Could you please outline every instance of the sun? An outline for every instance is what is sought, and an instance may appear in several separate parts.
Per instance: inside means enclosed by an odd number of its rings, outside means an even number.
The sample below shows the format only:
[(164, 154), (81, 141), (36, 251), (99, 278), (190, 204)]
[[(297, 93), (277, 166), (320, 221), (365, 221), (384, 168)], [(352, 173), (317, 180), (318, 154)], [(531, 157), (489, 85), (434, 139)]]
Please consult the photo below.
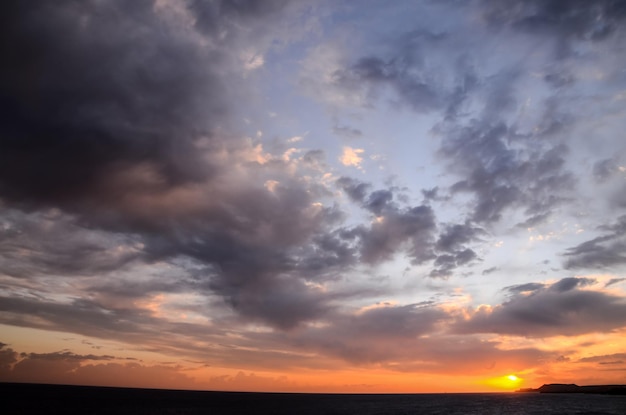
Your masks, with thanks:
[(518, 376), (514, 374), (510, 374), (506, 375), (489, 379), (484, 383), (495, 389), (500, 390), (513, 390), (519, 388), (523, 381), (523, 379)]

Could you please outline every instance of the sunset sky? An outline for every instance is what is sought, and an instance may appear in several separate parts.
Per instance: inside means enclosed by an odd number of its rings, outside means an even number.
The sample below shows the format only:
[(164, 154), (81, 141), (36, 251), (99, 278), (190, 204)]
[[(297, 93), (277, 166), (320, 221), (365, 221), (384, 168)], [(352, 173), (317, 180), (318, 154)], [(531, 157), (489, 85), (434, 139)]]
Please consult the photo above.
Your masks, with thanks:
[(450, 392), (503, 391), (555, 382), (586, 384), (626, 383), (626, 0), (425, 0), (405, 1), (160, 0), (0, 1), (0, 8), (0, 381), (220, 390), (334, 392)]

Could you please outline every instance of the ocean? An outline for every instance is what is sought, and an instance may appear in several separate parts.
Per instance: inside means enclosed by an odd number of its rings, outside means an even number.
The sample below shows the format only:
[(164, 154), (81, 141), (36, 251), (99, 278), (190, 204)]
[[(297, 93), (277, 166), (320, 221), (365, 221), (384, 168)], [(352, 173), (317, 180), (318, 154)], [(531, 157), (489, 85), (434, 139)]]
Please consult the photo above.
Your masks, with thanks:
[(101, 414), (132, 415), (223, 415), (343, 415), (432, 414), (451, 415), (460, 414), (555, 415), (584, 415), (626, 415), (626, 396), (579, 394), (497, 393), (473, 394), (294, 394), (184, 391), (19, 384), (0, 384), (0, 399), (3, 415), (60, 414), (97, 415)]

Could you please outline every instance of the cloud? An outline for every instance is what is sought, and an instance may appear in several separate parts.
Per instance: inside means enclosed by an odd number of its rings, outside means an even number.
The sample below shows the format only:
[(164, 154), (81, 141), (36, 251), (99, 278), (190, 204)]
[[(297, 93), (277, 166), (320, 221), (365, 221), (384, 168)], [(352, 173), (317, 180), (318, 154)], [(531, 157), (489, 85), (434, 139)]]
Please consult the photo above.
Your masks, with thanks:
[(578, 362), (585, 363), (611, 364), (623, 364), (626, 360), (626, 353), (617, 353), (609, 355), (605, 355), (586, 357), (579, 359)]
[(349, 177), (340, 177), (337, 181), (337, 185), (343, 189), (348, 195), (352, 200), (359, 203), (363, 203), (371, 187), (371, 184), (365, 183)]
[(393, 207), (381, 211), (381, 216), (368, 227), (361, 226), (354, 229), (353, 234), (360, 237), (360, 245), (361, 259), (367, 263), (372, 264), (391, 259), (397, 252), (404, 251), (417, 265), (433, 258), (432, 245), (433, 233), (436, 228), (433, 209), (428, 206), (421, 205), (404, 209)]
[(568, 248), (564, 254), (566, 258), (565, 264), (565, 268), (569, 269), (592, 268), (605, 268), (626, 263), (626, 257), (624, 253), (626, 250), (626, 216), (620, 216), (614, 224), (606, 226), (602, 226), (598, 229), (605, 231), (605, 234), (592, 239), (570, 248)]
[(350, 139), (360, 138), (364, 133), (359, 129), (351, 127), (347, 125), (341, 125), (336, 122), (332, 128), (332, 132), (337, 135)]
[[(448, 188), (453, 197), (462, 198), (467, 194), (471, 196), (471, 211), (466, 219), (484, 226), (499, 222), (505, 212), (521, 212), (523, 217), (519, 224), (536, 225), (548, 220), (552, 212), (570, 198), (576, 182), (575, 177), (566, 165), (566, 157), (570, 149), (562, 135), (572, 124), (567, 117), (566, 103), (557, 97), (542, 98), (532, 111), (532, 116), (524, 117), (523, 103), (520, 99), (519, 88), (538, 81), (526, 74), (545, 69), (544, 61), (498, 62), (494, 68), (480, 60), (489, 61), (489, 56), (470, 58), (462, 45), (484, 41), (480, 27), (469, 33), (449, 29), (411, 30), (398, 34), (371, 53), (358, 56), (348, 52), (348, 62), (334, 72), (333, 88), (366, 97), (363, 105), (373, 109), (375, 102), (385, 99), (405, 105), (420, 114), (433, 112), (440, 120), (431, 131), (440, 139), (438, 155), (446, 165), (448, 174), (462, 178)], [(545, 77), (551, 83), (563, 87), (576, 82), (564, 72), (555, 69)], [(500, 7), (487, 2), (478, 6), (478, 14)], [(526, 47), (531, 44), (508, 33), (510, 40)], [(442, 49), (447, 51), (446, 55), (436, 52)], [(540, 140), (543, 136), (552, 140)]]
[[(153, 352), (189, 357), (236, 370), (330, 369), (353, 365), (425, 373), (484, 373), (494, 366), (512, 371), (540, 365), (553, 354), (531, 347), (499, 343), (499, 335), (533, 338), (615, 331), (625, 326), (626, 307), (613, 278), (601, 289), (593, 279), (575, 278), (519, 284), (516, 240), (521, 228), (571, 226), (588, 231), (598, 224), (597, 202), (607, 199), (605, 217), (619, 218), (563, 253), (565, 269), (619, 268), (624, 265), (626, 219), (615, 214), (623, 199), (618, 127), (622, 60), (616, 51), (625, 12), (620, 2), (478, 1), (452, 7), (449, 2), (349, 5), (338, 8), (354, 19), (350, 26), (335, 25), (336, 4), (280, 1), (88, 1), (26, 4), (10, 1), (0, 4), (0, 50), (7, 61), (0, 69), (0, 213), (0, 323), (105, 338)], [(0, 342), (0, 370), (29, 381), (61, 380), (106, 383), (128, 370), (135, 384), (148, 375), (194, 386), (178, 367), (131, 364), (109, 355), (76, 354), (70, 351), (19, 354)], [(214, 379), (214, 385), (259, 385), (265, 382), (291, 387), (281, 379), (245, 374)], [(389, 160), (384, 171), (364, 171), (365, 154), (378, 154), (388, 137), (400, 143), (381, 157)], [(327, 138), (358, 139), (366, 132), (369, 138), (357, 146), (328, 147)], [(506, 242), (499, 254), (511, 267), (493, 266), (492, 236)], [(322, 111), (293, 89), (302, 88), (331, 106)], [(467, 304), (436, 303), (447, 296), (467, 295)], [(494, 294), (505, 296), (502, 304), (475, 307)], [(344, 167), (356, 167), (361, 178), (339, 177)], [(395, 22), (375, 31), (372, 20)], [(523, 245), (530, 258), (542, 248)], [(466, 292), (488, 281), (492, 288)], [(303, 68), (299, 84), (293, 68)], [(460, 274), (473, 280), (456, 283)], [(383, 103), (387, 112), (374, 112)]]
[(595, 290), (581, 290), (580, 288), (593, 284), (593, 280), (582, 278), (564, 278), (550, 285), (533, 283), (509, 287), (509, 291), (512, 295), (507, 301), (494, 307), (482, 306), (470, 311), (467, 317), (458, 321), (453, 327), (454, 331), (460, 333), (492, 333), (531, 337), (548, 337), (562, 335), (571, 336), (596, 332), (608, 332), (626, 326), (626, 301), (621, 297)]
[(623, 281), (626, 281), (626, 278), (611, 278), (605, 285), (605, 287), (607, 287), (611, 285), (618, 284)]
[(482, 275), (488, 275), (493, 273), (499, 270), (499, 268), (497, 267), (489, 267), (491, 268), (484, 269), (481, 274)]
[(3, 27), (3, 37), (9, 41), (3, 45), (20, 45), (2, 51), (10, 63), (3, 70), (0, 82), (6, 87), (5, 104), (12, 111), (4, 114), (0, 145), (0, 183), (3, 199), (30, 205), (60, 205), (74, 208), (81, 204), (121, 197), (128, 188), (102, 189), (103, 183), (110, 173), (136, 163), (146, 163), (155, 169), (165, 183), (196, 181), (210, 174), (211, 169), (198, 160), (194, 142), (198, 134), (210, 134), (216, 114), (226, 111), (227, 103), (219, 82), (214, 51), (203, 51), (190, 33), (177, 33), (172, 21), (145, 2), (129, 4), (117, 1), (104, 3), (90, 1), (79, 6), (71, 2), (38, 5), (29, 7), (11, 1), (3, 5), (7, 23)]
[[(56, 384), (77, 384), (99, 386), (112, 386), (162, 388), (171, 388), (174, 383), (180, 388), (195, 388), (197, 384), (177, 367), (158, 365), (149, 366), (136, 363), (96, 363), (100, 361), (109, 361), (115, 359), (113, 356), (79, 355), (67, 351), (48, 353), (21, 353), (18, 358), (13, 359), (10, 366), (0, 365), (0, 380), (7, 382), (47, 383)], [(5, 353), (18, 354), (10, 349), (0, 349), (0, 357)]]
[(350, 166), (359, 168), (363, 160), (361, 155), (365, 151), (362, 149), (349, 147), (344, 145), (342, 153), (339, 159), (341, 163), (345, 166)]
[[(264, 153), (262, 147), (230, 131), (229, 121), (238, 95), (251, 92), (238, 76), (248, 70), (238, 57), (243, 44), (263, 49), (271, 45), (267, 31), (283, 29), (268, 22), (279, 21), (282, 13), (297, 13), (298, 6), (280, 2), (230, 4), (196, 1), (175, 5), (165, 4), (90, 1), (79, 5), (72, 2), (28, 7), (15, 3), (2, 4), (9, 19), (2, 29), (6, 40), (21, 47), (5, 51), (11, 64), (4, 67), (0, 81), (6, 86), (5, 103), (10, 110), (0, 131), (0, 197), (12, 210), (3, 212), (4, 227), (0, 233), (3, 272), (18, 278), (46, 274), (91, 276), (164, 262), (201, 281), (190, 284), (191, 277), (177, 277), (152, 287), (179, 292), (194, 288), (207, 297), (216, 292), (237, 312), (250, 319), (286, 329), (323, 314), (329, 305), (323, 294), (308, 283), (335, 275), (347, 257), (344, 244), (324, 235), (342, 220), (342, 212), (319, 202), (327, 190), (317, 182), (302, 178), (308, 174), (320, 176), (321, 152), (310, 149), (300, 161)], [(353, 149), (350, 162), (358, 166), (360, 149)], [(110, 284), (90, 284), (105, 295)], [(275, 183), (270, 192), (264, 183)]]
[(3, 373), (11, 369), (13, 365), (18, 359), (18, 353), (11, 348), (8, 348), (6, 343), (0, 343), (0, 373)]
[(599, 182), (604, 182), (617, 172), (619, 171), (619, 166), (618, 161), (613, 158), (601, 160), (594, 163), (592, 172), (595, 180)]
[[(564, 169), (565, 160), (564, 155), (568, 149), (563, 145), (557, 145), (542, 152), (532, 145), (521, 149), (514, 149), (507, 144), (514, 134), (504, 123), (493, 124), (476, 122), (469, 126), (447, 130), (442, 146), (439, 151), (440, 155), (451, 161), (450, 169), (466, 178), (455, 183), (451, 188), (452, 194), (467, 193), (473, 194), (475, 198), (471, 220), (487, 224), (499, 221), (506, 210), (524, 208), (524, 213), (531, 219), (540, 217), (545, 219), (550, 210), (567, 199), (562, 193), (573, 186), (573, 176)], [(526, 144), (521, 137), (521, 145)]]
[(65, 215), (59, 210), (50, 209), (45, 211), (26, 213), (15, 210), (5, 210), (0, 220), (3, 225), (0, 234), (0, 253), (1, 251), (0, 269), (4, 274), (22, 278), (46, 274), (64, 275), (105, 274), (112, 271), (121, 270), (130, 263), (141, 258), (143, 252), (141, 242), (129, 235), (117, 235), (104, 231), (88, 229), (80, 225), (75, 217)]
[(574, 41), (585, 40), (595, 42), (602, 41), (614, 34), (621, 20), (626, 17), (626, 7), (620, 2), (605, 0), (594, 2), (588, 2), (580, 0), (563, 2), (557, 0), (543, 1), (523, 1), (515, 0), (503, 2), (489, 0), (482, 2), (486, 6), (483, 13), (486, 20), (492, 27), (498, 30), (507, 27), (535, 36), (552, 37), (554, 53), (557, 58), (564, 58), (574, 53), (573, 46)]

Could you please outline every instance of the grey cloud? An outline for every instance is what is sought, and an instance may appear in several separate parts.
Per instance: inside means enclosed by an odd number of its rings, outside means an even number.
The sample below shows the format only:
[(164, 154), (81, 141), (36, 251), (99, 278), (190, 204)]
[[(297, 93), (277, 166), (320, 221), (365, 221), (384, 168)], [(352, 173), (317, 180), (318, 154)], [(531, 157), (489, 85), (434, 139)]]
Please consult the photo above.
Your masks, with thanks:
[(564, 71), (560, 72), (552, 72), (545, 75), (544, 79), (547, 83), (556, 88), (561, 88), (565, 86), (573, 84), (575, 80), (573, 76), (567, 72)]
[(85, 355), (76, 354), (72, 352), (68, 351), (58, 351), (60, 352), (42, 353), (21, 353), (20, 356), (22, 358), (35, 359), (57, 361), (59, 360), (64, 361), (76, 361), (80, 362), (87, 361), (104, 361), (116, 359), (116, 357), (108, 355), (95, 355), (91, 354)]
[(439, 322), (445, 321), (447, 317), (444, 312), (433, 307), (414, 305), (402, 306), (383, 306), (370, 309), (355, 315), (338, 315), (334, 316), (330, 325), (315, 329), (310, 329), (302, 333), (296, 333), (293, 340), (296, 346), (310, 348), (322, 351), (326, 354), (334, 355), (350, 362), (369, 363), (393, 360), (406, 353), (411, 354), (410, 350), (403, 350), (402, 344), (409, 344), (417, 341), (420, 336), (431, 332)]
[(434, 210), (429, 205), (409, 206), (400, 206), (395, 200), (394, 188), (377, 190), (369, 192), (371, 185), (348, 177), (342, 177), (336, 182), (353, 201), (372, 215), (372, 221), (369, 226), (361, 225), (343, 231), (342, 235), (347, 241), (351, 241), (360, 250), (360, 260), (370, 264), (375, 264), (392, 258), (396, 253), (404, 252), (411, 258), (413, 263), (418, 264), (425, 262), (434, 258), (433, 249), (435, 233), (437, 229)]
[(623, 281), (626, 281), (626, 278), (611, 278), (605, 285), (605, 287), (611, 286), (612, 285), (617, 284)]
[(473, 226), (469, 223), (463, 224), (448, 224), (440, 235), (435, 247), (439, 250), (447, 252), (452, 252), (460, 248), (466, 244), (480, 239), (478, 237), (485, 235), (485, 231), (481, 228)]
[(371, 185), (367, 183), (361, 182), (355, 179), (347, 177), (342, 177), (337, 180), (337, 184), (345, 191), (352, 200), (359, 203), (363, 202), (371, 187)]
[[(509, 127), (502, 123), (495, 124), (475, 122), (465, 127), (454, 127), (447, 132), (438, 154), (451, 161), (451, 170), (467, 178), (454, 184), (451, 188), (453, 193), (468, 192), (476, 196), (471, 219), (479, 223), (489, 223), (499, 221), (506, 209), (523, 208), (525, 213), (533, 223), (546, 218), (551, 209), (565, 200), (564, 192), (571, 188), (574, 182), (571, 174), (564, 169), (564, 154), (568, 149), (563, 145), (557, 145), (542, 151), (525, 142), (524, 137), (516, 137)], [(513, 140), (518, 140), (527, 146), (524, 151), (516, 150), (508, 144)]]
[(199, 0), (189, 0), (189, 6), (197, 19), (195, 23), (198, 28), (203, 32), (215, 36), (224, 33), (228, 36), (232, 36), (233, 29), (242, 22), (256, 24), (260, 18), (265, 18), (280, 11), (288, 4), (288, 0), (238, 0), (234, 1), (222, 0), (213, 1)]
[[(4, 382), (16, 382), (62, 384), (79, 384), (101, 386), (113, 386), (166, 388), (172, 386), (168, 382), (173, 380), (181, 387), (186, 387), (192, 389), (197, 386), (193, 380), (180, 372), (180, 367), (156, 366), (146, 366), (135, 362), (122, 364), (110, 362), (108, 358), (100, 359), (96, 356), (82, 356), (69, 352), (38, 354), (28, 353), (30, 354), (21, 353), (21, 358), (9, 367), (0, 367), (0, 379)], [(96, 362), (101, 359), (107, 362)]]
[(607, 226), (600, 227), (599, 229), (605, 231), (605, 234), (582, 243), (574, 247), (568, 248), (564, 254), (566, 258), (565, 267), (569, 269), (590, 268), (605, 268), (626, 263), (626, 236), (626, 216), (620, 216), (614, 224)]
[(474, 226), (469, 222), (462, 224), (446, 224), (435, 245), (435, 248), (440, 254), (434, 262), (435, 268), (430, 272), (430, 277), (446, 278), (451, 276), (456, 268), (469, 264), (473, 261), (478, 259), (478, 256), (474, 250), (468, 248), (468, 244), (480, 240), (486, 233), (482, 228)]
[[(373, 216), (372, 224), (368, 227), (362, 225), (344, 233), (347, 240), (356, 240), (355, 244), (360, 244), (361, 259), (368, 263), (377, 263), (391, 258), (395, 253), (405, 251), (412, 259), (414, 264), (420, 264), (433, 259), (435, 268), (429, 275), (433, 277), (449, 277), (456, 268), (470, 263), (478, 258), (475, 252), (466, 245), (477, 240), (486, 233), (483, 229), (468, 222), (464, 224), (446, 224), (436, 240), (437, 227), (433, 208), (426, 204), (419, 206), (402, 208), (396, 202), (394, 192), (388, 188), (369, 192), (371, 185), (344, 176), (336, 182), (350, 197), (352, 201), (356, 202)], [(436, 197), (436, 189), (430, 192), (432, 197)]]
[(1, 72), (3, 119), (0, 135), (0, 189), (4, 199), (35, 206), (42, 204), (71, 206), (81, 202), (120, 197), (126, 189), (115, 189), (113, 194), (103, 194), (102, 183), (110, 172), (134, 163), (144, 162), (153, 165), (166, 182), (171, 184), (202, 179), (211, 173), (210, 166), (201, 163), (194, 148), (194, 141), (199, 134), (210, 134), (215, 115), (225, 112), (227, 101), (216, 72), (220, 61), (214, 54), (202, 50), (155, 11), (150, 1), (122, 2), (42, 2), (35, 4), (9, 1), (3, 2), (2, 53), (6, 58)]
[(438, 255), (434, 262), (435, 269), (431, 270), (430, 277), (446, 278), (452, 275), (453, 270), (461, 266), (465, 265), (478, 258), (477, 254), (472, 250), (466, 247), (466, 249), (449, 254)]
[(533, 292), (541, 290), (545, 288), (545, 284), (539, 283), (528, 283), (506, 287), (503, 289), (515, 295), (522, 293), (529, 292)]
[[(506, 121), (520, 111), (521, 104), (516, 86), (524, 77), (524, 70), (518, 65), (501, 67), (495, 73), (481, 74), (477, 65), (461, 51), (453, 47), (454, 57), (444, 62), (448, 69), (444, 75), (436, 72), (426, 62), (426, 50), (436, 50), (441, 43), (448, 47), (457, 34), (433, 34), (417, 30), (398, 37), (396, 42), (378, 55), (363, 56), (335, 74), (337, 87), (350, 89), (362, 88), (373, 102), (380, 88), (389, 88), (405, 103), (418, 112), (442, 111), (442, 122), (432, 130), (443, 139), (438, 153), (449, 165), (449, 171), (463, 178), (450, 187), (452, 194), (471, 193), (474, 198), (470, 220), (483, 225), (499, 221), (506, 211), (521, 210), (525, 216), (519, 226), (532, 226), (546, 221), (554, 209), (566, 200), (575, 183), (574, 177), (566, 168), (564, 161), (569, 148), (557, 139), (549, 141), (537, 139), (559, 137), (571, 120), (560, 111), (561, 101), (558, 97), (547, 98), (541, 104), (544, 108), (543, 117), (531, 133), (522, 133), (516, 121)], [(546, 76), (546, 81), (557, 87), (563, 87), (575, 81), (564, 68), (553, 67)], [(463, 108), (476, 103), (482, 108), (480, 114), (472, 114)], [(502, 7), (502, 13), (516, 13), (505, 6), (487, 5), (487, 9)], [(435, 200), (436, 194), (425, 193), (426, 200)]]
[[(18, 2), (2, 2), (2, 38), (7, 64), (0, 69), (0, 83), (4, 86), (0, 104), (5, 109), (0, 134), (0, 198), (15, 210), (29, 208), (34, 214), (4, 219), (11, 225), (0, 232), (1, 269), (14, 276), (51, 275), (100, 275), (132, 265), (175, 261), (181, 257), (192, 263), (194, 270), (181, 268), (182, 276), (154, 279), (148, 292), (198, 290), (201, 295), (219, 294), (243, 317), (287, 329), (323, 314), (330, 305), (325, 295), (307, 285), (306, 281), (336, 278), (355, 259), (348, 246), (336, 236), (323, 236), (343, 219), (339, 208), (316, 206), (321, 191), (289, 176), (285, 160), (272, 160), (265, 165), (247, 160), (250, 144), (227, 131), (233, 103), (247, 89), (237, 65), (240, 36), (255, 38), (262, 45), (283, 10), (295, 7), (285, 2), (227, 2), (193, 1), (181, 4), (192, 19), (181, 23), (179, 15), (150, 1), (73, 2), (65, 1), (27, 6)], [(100, 313), (96, 306), (79, 303), (96, 326), (117, 325), (116, 314)], [(118, 282), (104, 281), (89, 284), (103, 297), (119, 291)], [(324, 155), (311, 149), (302, 159), (301, 168), (315, 170)], [(24, 299), (3, 299), (4, 310), (11, 311), (10, 305), (26, 312)], [(244, 165), (247, 177), (230, 177), (233, 162)], [(28, 302), (32, 316), (46, 308), (58, 306)], [(41, 223), (51, 206), (61, 210), (57, 217)], [(143, 283), (130, 283), (129, 295), (137, 294)], [(263, 185), (270, 179), (279, 183), (271, 193)]]
[(364, 133), (359, 129), (355, 128), (345, 125), (341, 125), (335, 124), (332, 129), (332, 132), (337, 135), (352, 139), (361, 137)]
[(388, 190), (378, 190), (371, 193), (368, 198), (364, 205), (365, 208), (371, 212), (376, 215), (380, 215), (389, 205), (393, 200), (393, 193)]
[[(464, 52), (453, 47), (454, 56), (446, 61), (446, 73), (436, 72), (432, 67), (438, 58), (427, 59), (427, 50), (435, 50), (442, 45), (449, 47), (457, 33), (437, 34), (416, 30), (397, 37), (396, 42), (387, 46), (385, 51), (362, 56), (335, 73), (335, 86), (340, 89), (358, 90), (368, 97), (367, 105), (371, 107), (383, 88), (393, 91), (398, 98), (417, 112), (441, 111), (442, 120), (432, 131), (442, 138), (438, 154), (448, 165), (448, 171), (463, 178), (449, 188), (451, 196), (467, 193), (474, 196), (467, 219), (483, 227), (500, 220), (506, 212), (520, 212), (524, 215), (519, 223), (520, 227), (531, 227), (546, 222), (554, 210), (568, 200), (575, 184), (574, 175), (567, 170), (565, 160), (569, 148), (559, 139), (571, 120), (561, 110), (562, 99), (553, 96), (542, 101), (543, 117), (531, 132), (524, 132), (513, 118), (521, 111), (517, 86), (524, 78), (524, 68), (517, 65), (500, 67), (495, 73), (481, 74), (480, 69)], [(567, 70), (558, 66), (550, 67), (545, 80), (558, 89), (576, 82)], [(489, 3), (478, 5), (481, 11), (502, 8), (501, 12), (515, 14), (507, 7)], [(425, 201), (438, 200), (438, 193), (424, 191)], [(482, 108), (479, 114), (473, 114), (465, 109), (474, 104)], [(559, 13), (548, 7), (545, 13)], [(363, 188), (358, 197), (366, 197)]]
[(300, 349), (337, 357), (352, 364), (372, 364), (392, 371), (446, 373), (462, 369), (466, 373), (483, 373), (491, 371), (501, 360), (512, 366), (497, 366), (502, 370), (514, 370), (518, 367), (533, 367), (549, 354), (532, 348), (522, 349), (502, 350), (497, 343), (466, 336), (461, 340), (458, 336), (443, 334), (439, 331), (452, 317), (432, 304), (399, 306), (385, 305), (354, 314), (334, 316), (328, 325), (317, 327), (308, 327), (304, 330), (288, 334), (282, 342), (291, 344)]
[(623, 1), (603, 0), (591, 2), (580, 0), (569, 1), (553, 0), (544, 1), (540, 0), (524, 1), (520, 0), (502, 1), (484, 0), (483, 4), (487, 6), (483, 11), (487, 21), (495, 28), (509, 27), (533, 35), (549, 35), (553, 37), (555, 56), (561, 58), (566, 57), (574, 53), (572, 43), (579, 40), (601, 41), (612, 35), (620, 23), (626, 16), (626, 6)]
[(509, 300), (491, 309), (479, 308), (472, 313), (469, 319), (459, 321), (453, 325), (453, 331), (460, 333), (492, 333), (533, 337), (547, 337), (561, 335), (570, 336), (601, 331), (606, 332), (626, 326), (626, 304), (623, 298), (597, 291), (577, 289), (579, 287), (589, 285), (591, 280), (575, 278), (565, 278), (549, 286), (542, 286), (538, 284), (527, 284), (508, 288), (514, 294)]
[(579, 359), (578, 362), (587, 363), (612, 364), (623, 363), (626, 361), (626, 353), (615, 353), (615, 354), (595, 356), (587, 357)]
[(589, 278), (585, 278), (567, 277), (569, 278), (564, 278), (555, 283), (551, 285), (549, 289), (553, 291), (560, 292), (566, 292), (578, 287), (582, 287), (592, 285), (598, 281)]
[(430, 206), (421, 205), (404, 209), (394, 207), (381, 212), (383, 216), (382, 220), (372, 223), (369, 228), (362, 226), (355, 230), (361, 239), (361, 260), (371, 264), (391, 259), (394, 254), (403, 251), (410, 257), (415, 264), (422, 263), (433, 258), (432, 247), (434, 234), (436, 227), (434, 212)]
[(426, 200), (437, 200), (439, 191), (439, 187), (433, 187), (435, 188), (427, 189), (422, 189), (421, 191), (423, 195)]
[(599, 182), (603, 182), (610, 178), (615, 173), (618, 171), (619, 163), (615, 158), (611, 158), (607, 159), (601, 160), (594, 163), (592, 172), (595, 180)]
[(7, 347), (9, 345), (0, 342), (0, 373), (10, 370), (13, 364), (17, 362), (18, 358), (18, 353), (11, 348)]
[(499, 268), (497, 267), (489, 267), (491, 268), (484, 269), (481, 274), (484, 275), (488, 275), (493, 273), (499, 270)]
[(27, 277), (51, 274), (61, 275), (104, 274), (111, 271), (120, 270), (130, 263), (141, 258), (143, 253), (137, 238), (84, 228), (74, 219), (58, 211), (52, 210), (27, 214), (19, 211), (5, 210), (4, 215), (0, 216), (0, 254), (0, 271), (8, 275), (19, 277)]
[[(69, 331), (89, 336), (100, 337), (107, 335), (114, 339), (124, 335), (130, 341), (136, 336), (142, 337), (142, 332), (155, 322), (146, 313), (139, 310), (127, 309), (108, 309), (93, 301), (86, 299), (76, 299), (66, 304), (59, 303), (33, 298), (16, 297), (0, 297), (0, 309), (3, 313), (1, 320), (4, 324), (8, 324), (38, 328), (48, 328), (54, 327), (61, 331)], [(39, 323), (32, 321), (33, 317), (40, 318)]]
[(367, 97), (366, 106), (373, 106), (373, 102), (379, 96), (382, 89), (389, 88), (395, 93), (401, 103), (405, 104), (415, 111), (425, 113), (437, 110), (444, 110), (448, 119), (454, 119), (461, 113), (468, 94), (479, 86), (480, 81), (476, 75), (472, 62), (461, 52), (455, 62), (448, 66), (454, 79), (451, 85), (442, 81), (440, 68), (435, 69), (428, 59), (428, 51), (440, 48), (444, 42), (454, 42), (445, 34), (428, 33), (422, 30), (414, 30), (399, 36), (394, 43), (388, 56), (369, 55), (355, 59), (353, 63), (334, 73), (334, 86), (349, 91), (360, 90)]

